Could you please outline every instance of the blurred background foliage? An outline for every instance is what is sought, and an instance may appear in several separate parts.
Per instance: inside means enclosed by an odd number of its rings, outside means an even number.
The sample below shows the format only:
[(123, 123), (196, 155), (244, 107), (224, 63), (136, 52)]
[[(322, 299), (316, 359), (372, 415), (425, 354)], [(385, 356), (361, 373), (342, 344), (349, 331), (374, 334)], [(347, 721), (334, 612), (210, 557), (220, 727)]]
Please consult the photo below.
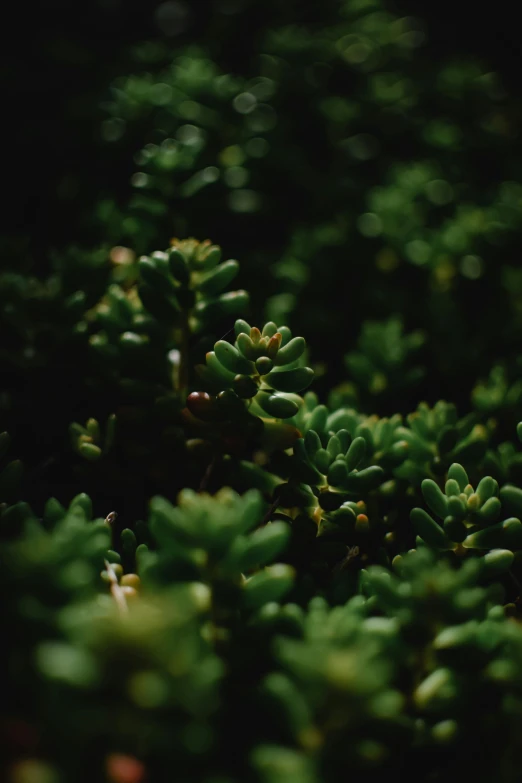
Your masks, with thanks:
[[(420, 401), (452, 400), (464, 414), (473, 391), (474, 405), (497, 416), (499, 443), (514, 431), (513, 407), (522, 373), (517, 351), (522, 329), (522, 282), (518, 255), (522, 201), (522, 162), (518, 147), (520, 115), (515, 51), (511, 48), (505, 7), (495, 18), (466, 4), (427, 6), (421, 20), (410, 2), (386, 4), (381, 0), (330, 0), (324, 3), (217, 0), (199, 8), (180, 0), (124, 6), (117, 0), (101, 0), (76, 14), (58, 3), (19, 9), (25, 42), (5, 55), (0, 75), (10, 102), (5, 168), (9, 194), (2, 216), (2, 370), (6, 380), (1, 403), (3, 426), (18, 437), (21, 452), (37, 469), (56, 449), (56, 430), (94, 415), (103, 420), (114, 411), (107, 393), (84, 406), (85, 342), (75, 328), (80, 311), (98, 302), (116, 266), (125, 275), (125, 259), (168, 245), (171, 236), (209, 238), (241, 262), (239, 285), (249, 289), (252, 322), (282, 321), (307, 338), (320, 397), (343, 381), (346, 396), (364, 412), (385, 415), (410, 413)], [(42, 435), (36, 444), (31, 435), (37, 427)], [(34, 387), (47, 390), (34, 400)]]
[(521, 286), (517, 254), (522, 196), (521, 159), (517, 148), (520, 107), (516, 97), (517, 73), (503, 13), (496, 22), (467, 4), (427, 6), (422, 21), (413, 18), (407, 2), (387, 6), (378, 0), (314, 3), (260, 3), (255, 0), (219, 0), (199, 9), (181, 0), (124, 7), (115, 0), (104, 0), (74, 16), (59, 4), (31, 8), (24, 45), (4, 60), (2, 79), (11, 97), (9, 155), (14, 191), (4, 212), (3, 252), (7, 269), (32, 269), (39, 278), (55, 269), (52, 259), (75, 242), (85, 256), (113, 245), (127, 245), (139, 254), (167, 244), (171, 236), (209, 237), (242, 262), (252, 291), (254, 313), (287, 323), (306, 335), (316, 360), (325, 364), (323, 390), (340, 380), (338, 355), (354, 350), (364, 322), (401, 315), (406, 330), (424, 329), (426, 337), (420, 361), (427, 369), (410, 393), (390, 387), (380, 397), (383, 413), (407, 412), (419, 395), (430, 403), (443, 396), (465, 406), (478, 375), (487, 378), (495, 358), (505, 360), (512, 375), (520, 329)]

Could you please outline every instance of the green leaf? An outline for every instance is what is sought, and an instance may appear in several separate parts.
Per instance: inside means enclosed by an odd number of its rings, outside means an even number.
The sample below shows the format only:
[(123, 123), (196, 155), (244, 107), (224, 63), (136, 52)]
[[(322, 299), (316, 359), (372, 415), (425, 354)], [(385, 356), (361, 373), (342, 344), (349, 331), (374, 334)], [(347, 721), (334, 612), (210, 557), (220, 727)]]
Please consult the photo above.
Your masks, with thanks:
[(219, 361), (214, 351), (211, 351), (206, 354), (206, 364), (209, 370), (211, 370), (218, 379), (222, 381), (225, 385), (230, 383), (234, 380), (236, 373), (229, 370)]
[(503, 507), (507, 513), (514, 514), (522, 518), (522, 489), (519, 488), (513, 485), (505, 485), (500, 490), (500, 497)]
[(344, 503), (337, 509), (331, 513), (330, 518), (335, 521), (335, 523), (348, 529), (352, 529), (356, 521), (356, 513), (352, 507), (348, 503)]
[(460, 493), (460, 487), (458, 482), (454, 479), (447, 479), (445, 486), (445, 493), (448, 498), (452, 496), (458, 496)]
[(140, 543), (137, 548), (135, 555), (138, 572), (140, 576), (147, 566), (150, 561), (150, 557), (152, 553), (149, 551), (149, 547), (144, 543)]
[(312, 714), (311, 709), (300, 688), (281, 672), (273, 672), (266, 677), (263, 683), (262, 689), (274, 702), (273, 706), (275, 710), (283, 713), (285, 722), (289, 730), (296, 739), (312, 725)]
[(463, 466), (458, 463), (453, 463), (450, 467), (448, 471), (448, 479), (454, 479), (459, 485), (460, 491), (464, 491), (465, 487), (469, 484), (468, 476)]
[(275, 357), (275, 366), (283, 366), (291, 363), (297, 360), (304, 353), (306, 346), (306, 340), (302, 337), (294, 337), (287, 343), (280, 348)]
[(193, 545), (197, 534), (197, 532), (191, 529), (190, 523), (183, 513), (173, 507), (171, 503), (161, 496), (155, 496), (150, 501), (150, 510), (149, 529), (152, 536), (158, 543), (160, 547), (167, 550), (171, 547), (176, 546), (178, 541), (184, 545), (188, 544)]
[(448, 514), (448, 500), (434, 481), (430, 479), (424, 479), (421, 485), (421, 489), (426, 503), (432, 512), (442, 519), (444, 519)]
[(490, 476), (486, 476), (481, 479), (476, 489), (476, 492), (480, 499), (483, 505), (488, 499), (493, 497), (497, 495), (499, 489), (498, 482)]
[(217, 266), (221, 260), (222, 252), (220, 247), (216, 245), (213, 245), (207, 248), (204, 248), (203, 252), (198, 254), (197, 262), (203, 270), (207, 271)]
[(518, 518), (510, 518), (501, 522), (470, 534), (463, 542), (464, 546), (468, 548), (487, 549), (507, 548), (514, 550), (522, 548), (522, 524)]
[(247, 460), (241, 460), (236, 470), (235, 474), (243, 486), (247, 486), (258, 489), (266, 493), (271, 495), (274, 491), (282, 482), (281, 478), (269, 472), (260, 466), (253, 463)]
[(495, 549), (485, 554), (481, 559), (481, 571), (482, 575), (488, 578), (496, 578), (506, 573), (512, 565), (514, 561), (514, 554), (510, 550), (502, 549)]
[(373, 566), (367, 570), (363, 569), (360, 576), (360, 585), (364, 594), (368, 596), (376, 596), (380, 604), (387, 608), (394, 608), (400, 605), (401, 599), (396, 589), (396, 581), (389, 571), (380, 566)]
[(336, 436), (340, 444), (341, 448), (341, 452), (345, 454), (347, 453), (353, 440), (351, 435), (348, 430), (344, 429), (340, 429), (342, 430), (337, 431)]
[(164, 292), (165, 290), (170, 288), (170, 281), (160, 267), (156, 260), (146, 256), (139, 258), (138, 267), (142, 281), (152, 288), (161, 292)]
[(182, 252), (177, 248), (173, 248), (168, 251), (169, 261), (169, 265), (170, 271), (174, 278), (178, 280), (182, 286), (187, 286), (190, 280), (190, 273), (187, 260)]
[(247, 322), (242, 319), (237, 319), (234, 326), (234, 331), (237, 338), (242, 333), (250, 336), (251, 326)]
[(286, 326), (280, 326), (277, 331), (281, 334), (282, 338), (281, 343), (281, 347), (286, 346), (291, 341), (292, 337), (291, 330)]
[(314, 460), (315, 466), (322, 474), (326, 474), (332, 461), (331, 456), (326, 449), (320, 448), (317, 452)]
[(384, 470), (379, 466), (371, 466), (356, 472), (350, 472), (344, 486), (348, 491), (358, 493), (366, 493), (377, 487), (382, 483), (384, 476)]
[(262, 336), (265, 337), (265, 336), (270, 338), (271, 337), (277, 333), (277, 325), (272, 321), (268, 321), (264, 326), (262, 330)]
[(119, 343), (131, 359), (139, 355), (137, 352), (145, 346), (148, 342), (147, 338), (134, 332), (126, 331), (119, 336)]
[(444, 629), (437, 635), (433, 641), (434, 648), (438, 650), (443, 649), (451, 649), (466, 646), (475, 641), (475, 637), (478, 625), (477, 621), (472, 621), (456, 626), (450, 626)]
[(465, 502), (458, 496), (450, 496), (447, 500), (447, 509), (446, 513), (458, 519), (463, 519), (466, 515), (467, 508)]
[(252, 341), (249, 335), (243, 332), (240, 332), (237, 337), (236, 342), (238, 348), (241, 353), (247, 360), (255, 361), (258, 356), (258, 350)]
[(89, 461), (96, 461), (101, 458), (102, 454), (102, 449), (94, 444), (88, 443), (81, 443), (78, 448), (78, 453), (83, 457)]
[(289, 418), (295, 415), (298, 411), (298, 405), (293, 401), (276, 394), (271, 394), (267, 392), (259, 391), (255, 398), (256, 403), (267, 413), (271, 416), (277, 418)]
[(71, 501), (69, 505), (69, 511), (73, 511), (80, 510), (85, 517), (86, 521), (92, 519), (93, 512), (91, 499), (88, 495), (84, 493), (80, 493), (74, 497)]
[(206, 274), (204, 278), (198, 283), (198, 288), (201, 293), (206, 296), (214, 296), (227, 287), (236, 276), (239, 270), (239, 263), (235, 260), (228, 260)]
[(456, 677), (453, 671), (447, 668), (439, 668), (429, 674), (417, 688), (414, 693), (414, 699), (417, 706), (421, 709), (432, 709), (456, 700), (459, 694)]
[(299, 392), (309, 386), (313, 379), (314, 373), (312, 369), (307, 367), (299, 367), (294, 369), (285, 371), (286, 370), (273, 371), (264, 377), (265, 382), (277, 391), (288, 392)]
[(100, 427), (98, 421), (93, 418), (89, 418), (86, 423), (86, 428), (89, 435), (94, 441), (99, 440), (100, 436)]
[(356, 431), (356, 435), (363, 437), (366, 443), (367, 453), (370, 454), (374, 451), (374, 444), (373, 435), (369, 427), (365, 424), (362, 424), (357, 427)]
[(121, 539), (123, 551), (126, 556), (130, 558), (134, 557), (137, 545), (137, 541), (134, 533), (131, 529), (127, 528), (121, 532)]
[(338, 435), (334, 435), (330, 437), (327, 446), (327, 450), (330, 456), (334, 459), (343, 452), (340, 440), (337, 436)]
[(476, 513), (481, 521), (490, 524), (499, 517), (502, 506), (500, 499), (496, 497), (490, 497)]
[(264, 566), (276, 557), (285, 547), (289, 539), (291, 531), (290, 526), (284, 522), (275, 521), (266, 525), (252, 533), (246, 542), (246, 546), (240, 558), (238, 565), (241, 571), (248, 570), (257, 566)]
[(292, 587), (294, 579), (294, 570), (291, 566), (283, 564), (276, 564), (265, 568), (247, 580), (243, 586), (243, 603), (246, 608), (252, 610), (258, 609), (263, 605), (270, 601), (279, 601), (288, 590)]
[(193, 311), (196, 316), (206, 323), (226, 317), (236, 315), (245, 309), (249, 301), (249, 295), (244, 289), (225, 293), (213, 298), (205, 298), (198, 302)]
[(300, 753), (294, 750), (274, 745), (260, 745), (252, 753), (252, 765), (259, 776), (260, 783), (288, 783), (288, 781), (295, 781), (301, 783), (319, 783), (319, 778), (315, 770), (313, 761), (304, 753)]
[(414, 527), (415, 532), (419, 535), (426, 544), (436, 549), (442, 549), (444, 550), (452, 548), (452, 543), (442, 528), (424, 509), (418, 508), (413, 508), (410, 514), (410, 518)]
[(345, 484), (348, 477), (348, 469), (344, 460), (338, 459), (333, 461), (328, 469), (327, 478), (329, 484), (334, 487), (344, 487)]
[(346, 465), (349, 472), (350, 472), (356, 468), (364, 458), (367, 449), (365, 437), (357, 436), (352, 442), (346, 454)]
[(304, 444), (307, 453), (312, 460), (317, 452), (322, 448), (322, 444), (319, 436), (315, 430), (308, 430), (304, 437)]
[(235, 346), (223, 340), (221, 340), (214, 344), (214, 351), (217, 358), (224, 367), (235, 374), (251, 374), (254, 369), (253, 363), (244, 358)]
[(238, 530), (242, 533), (246, 533), (252, 528), (260, 523), (263, 517), (264, 501), (259, 491), (255, 489), (249, 489), (242, 497), (241, 509), (238, 522)]
[(66, 510), (56, 498), (52, 497), (48, 499), (45, 505), (43, 517), (46, 527), (52, 527), (66, 515)]
[(216, 301), (218, 308), (219, 315), (234, 315), (245, 309), (249, 303), (249, 295), (247, 291), (243, 290), (235, 290), (237, 291), (228, 292), (220, 295)]
[(313, 430), (319, 433), (324, 432), (327, 425), (328, 413), (328, 408), (324, 405), (318, 405), (311, 413), (307, 423), (308, 430)]

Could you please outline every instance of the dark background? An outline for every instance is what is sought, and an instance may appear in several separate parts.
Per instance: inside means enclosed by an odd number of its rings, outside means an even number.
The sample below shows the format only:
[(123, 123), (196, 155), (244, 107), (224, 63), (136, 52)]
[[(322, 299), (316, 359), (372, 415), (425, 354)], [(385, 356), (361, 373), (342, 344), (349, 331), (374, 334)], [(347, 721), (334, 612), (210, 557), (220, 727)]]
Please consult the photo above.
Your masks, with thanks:
[[(4, 132), (2, 163), (3, 200), (1, 233), (4, 238), (27, 242), (32, 259), (43, 262), (48, 248), (75, 241), (74, 204), (57, 214), (54, 201), (57, 185), (68, 171), (80, 172), (85, 186), (81, 201), (96, 197), (97, 184), (110, 178), (112, 183), (127, 182), (126, 162), (109, 158), (107, 151), (97, 149), (92, 161), (99, 97), (114, 75), (127, 72), (129, 46), (145, 39), (166, 37), (158, 22), (159, 2), (128, 3), (121, 0), (92, 0), (86, 3), (49, 2), (10, 3), (11, 21), (3, 20), (5, 36), (0, 61), (0, 80), (3, 109), (2, 128)], [(415, 15), (426, 21), (427, 46), (434, 60), (450, 54), (473, 54), (499, 72), (511, 94), (519, 94), (522, 72), (517, 4), (510, 0), (500, 0), (494, 4), (480, 4), (465, 0), (439, 0), (420, 4), (411, 0), (399, 0), (393, 7), (400, 13)], [(213, 41), (213, 30), (219, 31), (214, 40), (224, 42), (212, 55), (222, 64), (240, 71), (248, 62), (253, 43), (274, 18), (283, 23), (297, 22), (313, 25), (315, 16), (336, 3), (294, 1), (233, 0), (239, 9), (234, 15), (222, 11), (234, 7), (230, 0), (185, 3), (186, 14), (170, 37), (174, 46), (194, 41)]]

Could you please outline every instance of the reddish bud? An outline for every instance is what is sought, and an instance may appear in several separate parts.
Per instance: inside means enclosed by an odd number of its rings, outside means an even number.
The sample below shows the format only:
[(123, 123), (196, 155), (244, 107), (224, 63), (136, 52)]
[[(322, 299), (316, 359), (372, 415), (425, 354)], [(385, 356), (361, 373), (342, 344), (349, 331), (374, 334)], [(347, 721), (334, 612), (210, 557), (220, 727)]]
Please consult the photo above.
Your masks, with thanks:
[(271, 359), (275, 359), (275, 357), (281, 345), (282, 337), (281, 333), (277, 332), (270, 339), (267, 346), (266, 353)]
[(106, 758), (106, 772), (110, 783), (142, 783), (145, 776), (145, 768), (142, 762), (141, 762), (134, 757), (122, 754), (112, 753)]
[(192, 392), (187, 398), (187, 406), (189, 410), (195, 417), (204, 421), (210, 421), (218, 419), (218, 412), (216, 408), (215, 400), (207, 392)]

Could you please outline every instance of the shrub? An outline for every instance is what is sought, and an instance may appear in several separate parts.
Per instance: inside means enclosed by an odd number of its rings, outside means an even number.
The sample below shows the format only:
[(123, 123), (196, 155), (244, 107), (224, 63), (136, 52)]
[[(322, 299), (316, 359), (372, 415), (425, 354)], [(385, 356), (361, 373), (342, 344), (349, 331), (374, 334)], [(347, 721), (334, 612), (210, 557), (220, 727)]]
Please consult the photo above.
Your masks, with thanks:
[(215, 36), (207, 29), (175, 48), (151, 39), (131, 49), (132, 74), (118, 76), (100, 98), (99, 148), (125, 160), (131, 181), (123, 188), (111, 176), (77, 206), (78, 243), (72, 246), (57, 234), (43, 270), (12, 236), (9, 262), (0, 276), (3, 384), (0, 400), (0, 577), (10, 692), (0, 711), (11, 754), (7, 775), (12, 783), (87, 781), (219, 783), (329, 783), (385, 779), (520, 781), (522, 697), (522, 480), (520, 386), (520, 276), (515, 255), (520, 237), (522, 175), (516, 142), (518, 105), (504, 93), (497, 77), (473, 61), (433, 63), (422, 52), (423, 26), (389, 11), (377, 0), (326, 3), (314, 23), (290, 24), (283, 10), (270, 9), (272, 24), (261, 24), (252, 55), (234, 63), (219, 49), (239, 34), (247, 12), (240, 11)]

